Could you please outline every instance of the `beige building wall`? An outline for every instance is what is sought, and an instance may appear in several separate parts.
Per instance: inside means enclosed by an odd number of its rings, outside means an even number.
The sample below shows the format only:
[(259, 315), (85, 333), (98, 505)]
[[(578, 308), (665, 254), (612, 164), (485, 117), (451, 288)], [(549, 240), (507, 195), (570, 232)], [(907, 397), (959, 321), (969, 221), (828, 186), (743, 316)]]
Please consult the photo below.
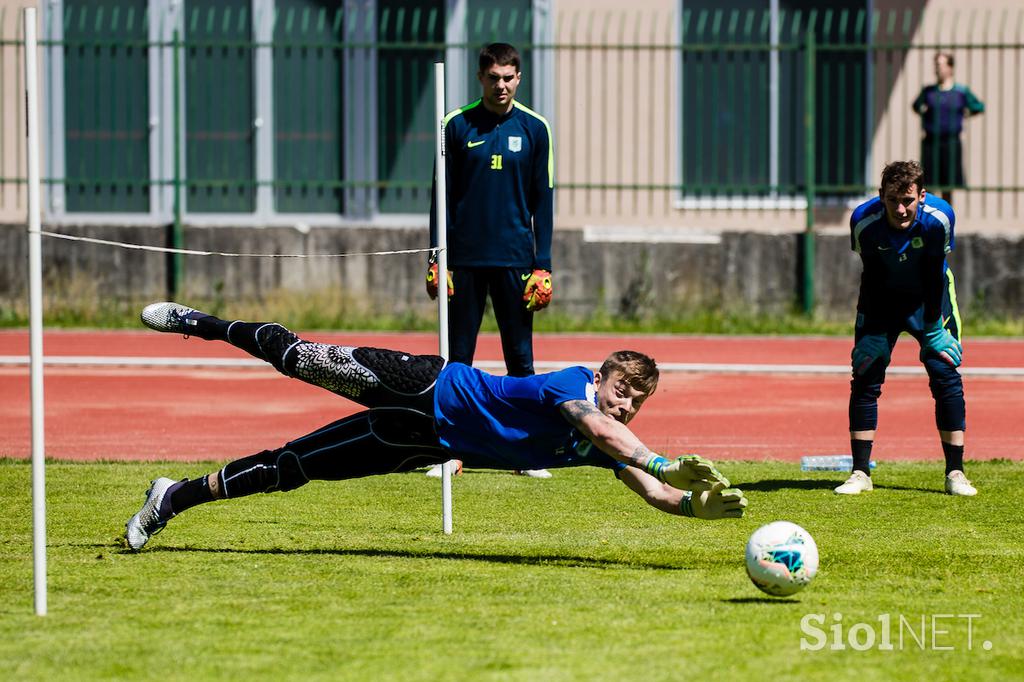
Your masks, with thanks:
[(26, 142), (23, 50), (9, 41), (24, 41), (22, 11), (25, 6), (37, 6), (32, 2), (21, 0), (0, 0), (0, 39), (3, 43), (0, 47), (0, 147), (0, 203), (0, 223), (24, 223), (26, 219), (27, 202), (26, 185), (15, 180), (26, 176)]

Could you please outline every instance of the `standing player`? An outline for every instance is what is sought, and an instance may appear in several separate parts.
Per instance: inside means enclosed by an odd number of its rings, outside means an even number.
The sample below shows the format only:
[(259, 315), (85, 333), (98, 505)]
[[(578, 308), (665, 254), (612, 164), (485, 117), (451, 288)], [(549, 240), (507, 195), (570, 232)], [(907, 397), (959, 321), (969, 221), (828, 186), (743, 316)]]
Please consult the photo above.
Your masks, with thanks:
[[(500, 334), (507, 375), (520, 377), (534, 374), (532, 337), (534, 312), (548, 306), (552, 296), (551, 251), (553, 223), (553, 147), (550, 126), (542, 116), (515, 100), (521, 77), (519, 52), (507, 43), (492, 43), (479, 52), (477, 77), (482, 89), (481, 98), (447, 115), (444, 121), (447, 173), (447, 227), (450, 360), (471, 366), (488, 295), (491, 300)], [(432, 299), (437, 297), (439, 277), (436, 263), (429, 265), (427, 276), (427, 290)], [(431, 244), (437, 245), (435, 206), (431, 206)], [(521, 471), (534, 477), (549, 477), (548, 471)]]
[(849, 413), (853, 468), (850, 478), (834, 490), (841, 494), (855, 494), (872, 490), (869, 463), (877, 422), (877, 404), (892, 349), (900, 333), (906, 331), (917, 339), (935, 403), (936, 422), (946, 463), (945, 493), (972, 497), (977, 491), (963, 473), (965, 414), (962, 380), (956, 368), (961, 363), (960, 322), (952, 273), (946, 262), (946, 254), (953, 250), (955, 217), (949, 203), (926, 192), (922, 184), (923, 168), (915, 161), (889, 163), (882, 172), (879, 195), (858, 207), (851, 217), (852, 249), (860, 254), (863, 265), (857, 310)]
[(653, 359), (630, 350), (613, 353), (596, 374), (581, 366), (523, 378), (491, 376), (461, 363), (446, 364), (442, 358), (372, 348), (335, 346), (304, 341), (277, 323), (228, 322), (174, 303), (158, 303), (145, 307), (141, 319), (151, 329), (228, 342), (273, 365), (279, 372), (331, 391), (369, 408), (276, 448), (231, 462), (218, 471), (194, 480), (155, 479), (141, 509), (125, 524), (128, 547), (139, 551), (171, 518), (194, 506), (220, 499), (296, 489), (311, 480), (340, 480), (405, 471), (457, 457), (474, 467), (502, 469), (591, 465), (611, 469), (624, 484), (651, 505), (667, 513), (709, 519), (742, 516), (747, 500), (705, 459), (690, 454), (670, 462), (647, 449), (626, 426), (657, 387), (658, 371)]
[(952, 202), (952, 188), (965, 186), (961, 136), (964, 118), (983, 113), (984, 105), (968, 87), (954, 81), (954, 56), (947, 52), (940, 52), (935, 56), (934, 63), (936, 83), (923, 88), (911, 106), (921, 117), (924, 133), (921, 156), (925, 174), (923, 182), (930, 187), (943, 187), (940, 196), (948, 202)]

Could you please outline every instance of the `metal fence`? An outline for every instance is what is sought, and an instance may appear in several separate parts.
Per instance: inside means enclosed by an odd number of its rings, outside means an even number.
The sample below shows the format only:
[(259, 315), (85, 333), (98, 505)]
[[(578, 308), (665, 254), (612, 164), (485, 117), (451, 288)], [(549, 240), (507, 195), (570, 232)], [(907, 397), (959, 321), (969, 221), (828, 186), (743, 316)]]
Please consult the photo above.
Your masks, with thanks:
[[(62, 0), (43, 12), (46, 211), (50, 220), (121, 219), (163, 221), (218, 216), (240, 225), (296, 216), (362, 220), (427, 212), (433, 158), (430, 63), (447, 59), (452, 107), (475, 98), (475, 50), (490, 39), (514, 42), (524, 52), (524, 79), (519, 98), (551, 119), (555, 133), (558, 223), (565, 226), (595, 223), (686, 224), (721, 209), (798, 212), (806, 226), (835, 220), (850, 203), (872, 191), (883, 162), (920, 156), (921, 120), (909, 107), (923, 85), (932, 82), (931, 59), (939, 49), (956, 53), (957, 80), (968, 84), (987, 105), (983, 116), (970, 120), (964, 135), (967, 189), (959, 189), (958, 207), (987, 220), (1017, 221), (1024, 186), (1022, 81), (1024, 72), (1024, 8), (930, 13), (911, 8), (867, 12), (859, 2), (803, 3), (803, 10), (733, 10), (727, 2), (688, 2), (660, 12), (603, 11), (587, 8), (540, 11), (529, 0), (470, 4), (465, 16), (446, 16), (446, 4), (433, 0), (379, 0), (368, 2), (270, 0)], [(24, 193), (20, 18), (10, 10), (0, 13), (0, 132), (0, 213), (20, 221)]]

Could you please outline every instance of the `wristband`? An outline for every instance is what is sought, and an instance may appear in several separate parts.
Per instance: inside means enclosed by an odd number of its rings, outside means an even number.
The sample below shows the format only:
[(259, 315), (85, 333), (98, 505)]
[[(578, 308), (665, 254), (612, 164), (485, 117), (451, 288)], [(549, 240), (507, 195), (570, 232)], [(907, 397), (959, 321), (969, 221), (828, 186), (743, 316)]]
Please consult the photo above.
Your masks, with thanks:
[(683, 492), (679, 507), (682, 515), (688, 517), (694, 517), (696, 516), (693, 510), (692, 501), (692, 491), (687, 490)]
[(654, 454), (645, 464), (643, 468), (646, 472), (656, 477), (660, 481), (664, 482), (662, 471), (670, 462), (665, 458)]

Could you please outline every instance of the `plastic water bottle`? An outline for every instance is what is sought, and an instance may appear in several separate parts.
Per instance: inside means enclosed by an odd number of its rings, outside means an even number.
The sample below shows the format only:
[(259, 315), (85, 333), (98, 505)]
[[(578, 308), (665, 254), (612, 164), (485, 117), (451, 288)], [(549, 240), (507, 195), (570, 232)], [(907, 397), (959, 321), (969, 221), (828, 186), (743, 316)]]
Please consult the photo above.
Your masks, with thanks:
[[(853, 463), (852, 455), (820, 455), (816, 456), (807, 456), (801, 457), (801, 471), (851, 471)], [(869, 469), (874, 469), (877, 462), (871, 461), (869, 465)]]

